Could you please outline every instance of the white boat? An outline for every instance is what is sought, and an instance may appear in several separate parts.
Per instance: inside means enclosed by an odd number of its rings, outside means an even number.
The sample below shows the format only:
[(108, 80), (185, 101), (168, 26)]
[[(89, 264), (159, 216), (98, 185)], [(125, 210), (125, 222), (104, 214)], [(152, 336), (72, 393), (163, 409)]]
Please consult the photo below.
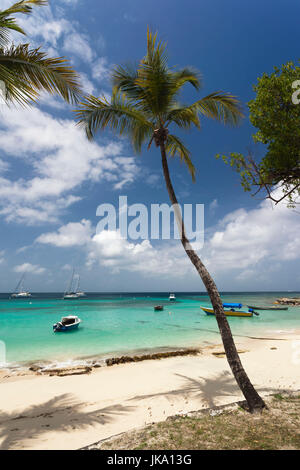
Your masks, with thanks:
[(53, 331), (56, 332), (64, 332), (72, 330), (77, 329), (81, 321), (77, 316), (69, 315), (70, 316), (62, 317), (61, 321), (58, 322), (53, 325)]
[(75, 293), (69, 292), (71, 293), (65, 293), (63, 298), (65, 299), (63, 300), (69, 300), (78, 299), (80, 297), (77, 293), (73, 292)]
[(174, 293), (170, 293), (169, 297), (169, 301), (175, 301), (176, 299), (176, 297)]
[(32, 297), (31, 293), (27, 292), (24, 288), (24, 283), (25, 273), (24, 273), (21, 278), (14, 292), (10, 297), (13, 299), (23, 299), (30, 298)]
[(85, 292), (81, 291), (80, 288), (80, 275), (78, 274), (77, 284), (75, 292), (76, 293), (78, 297), (84, 297), (86, 296)]
[(81, 295), (78, 295), (77, 291), (76, 293), (76, 288), (74, 288), (74, 280), (75, 270), (74, 268), (72, 274), (68, 289), (67, 290), (64, 294), (63, 299), (66, 300), (75, 300), (81, 297)]

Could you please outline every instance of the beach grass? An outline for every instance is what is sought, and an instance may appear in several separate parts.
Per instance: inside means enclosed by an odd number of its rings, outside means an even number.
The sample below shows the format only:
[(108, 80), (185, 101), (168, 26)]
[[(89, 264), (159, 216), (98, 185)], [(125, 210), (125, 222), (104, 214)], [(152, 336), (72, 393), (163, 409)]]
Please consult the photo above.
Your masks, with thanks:
[(235, 450), (239, 449), (252, 450), (267, 450), (300, 449), (300, 393), (296, 394), (277, 394), (267, 399), (268, 409), (257, 415), (251, 415), (242, 408), (237, 406), (232, 409), (217, 410), (204, 413), (194, 413), (187, 416), (177, 416), (166, 421), (153, 424), (142, 429), (125, 433), (118, 437), (98, 444), (97, 448), (118, 450), (125, 449), (144, 450), (148, 449), (155, 450), (179, 450), (183, 449), (194, 450)]

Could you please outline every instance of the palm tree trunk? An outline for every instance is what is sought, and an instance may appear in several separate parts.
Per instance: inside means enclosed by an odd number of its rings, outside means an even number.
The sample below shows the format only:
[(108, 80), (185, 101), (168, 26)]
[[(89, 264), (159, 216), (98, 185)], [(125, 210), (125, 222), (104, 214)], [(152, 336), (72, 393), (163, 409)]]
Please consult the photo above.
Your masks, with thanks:
[(248, 377), (243, 367), (237, 351), (229, 325), (226, 317), (224, 313), (223, 305), (216, 284), (201, 260), (192, 248), (188, 239), (186, 236), (184, 224), (180, 211), (176, 210), (178, 203), (172, 184), (170, 177), (166, 154), (165, 146), (164, 142), (160, 142), (163, 170), (168, 192), (172, 205), (175, 206), (175, 214), (181, 238), (182, 244), (188, 256), (195, 267), (203, 282), (209, 295), (215, 314), (228, 362), (236, 381), (244, 396), (251, 412), (259, 411), (263, 409), (266, 405), (253, 386)]

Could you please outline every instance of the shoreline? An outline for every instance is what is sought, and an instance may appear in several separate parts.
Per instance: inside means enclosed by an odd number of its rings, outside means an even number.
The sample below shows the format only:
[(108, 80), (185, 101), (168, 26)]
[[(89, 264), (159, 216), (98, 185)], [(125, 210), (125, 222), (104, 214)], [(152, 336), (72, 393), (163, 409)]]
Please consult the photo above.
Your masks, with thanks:
[[(34, 373), (17, 376), (8, 374), (0, 379), (0, 388), (2, 407), (0, 427), (0, 449), (78, 449), (114, 435), (134, 429), (154, 422), (163, 421), (172, 416), (226, 404), (243, 399), (230, 370), (220, 340), (219, 343), (202, 349), (201, 354), (170, 357), (159, 360), (148, 360), (92, 369), (91, 373), (82, 375), (54, 376)], [(262, 396), (284, 390), (295, 391), (300, 389), (299, 363), (300, 359), (299, 347), (300, 339), (300, 331), (295, 334), (283, 334), (276, 338), (261, 339), (237, 338), (235, 342), (240, 353), (242, 362), (252, 382)]]
[[(80, 370), (86, 368), (86, 373), (90, 372), (94, 369), (110, 366), (115, 364), (163, 359), (173, 355), (180, 356), (185, 356), (189, 350), (193, 351), (197, 350), (200, 354), (207, 349), (209, 350), (213, 347), (220, 345), (223, 347), (219, 331), (210, 330), (206, 330), (210, 333), (215, 333), (218, 337), (218, 341), (207, 340), (200, 342), (194, 342), (181, 347), (166, 346), (128, 350), (121, 350), (103, 354), (93, 355), (62, 359), (45, 359), (31, 360), (23, 362), (12, 362), (5, 365), (0, 365), (0, 381), (2, 376), (20, 376), (38, 374), (36, 375), (51, 373), (56, 370), (71, 371)], [(237, 333), (233, 334), (236, 343), (241, 338), (264, 341), (270, 341), (274, 340), (283, 341), (288, 337), (295, 335), (300, 335), (300, 329), (284, 330), (268, 330), (262, 329), (259, 336), (245, 335)], [(148, 357), (150, 356), (159, 356), (157, 357)], [(278, 337), (274, 338), (275, 334)]]

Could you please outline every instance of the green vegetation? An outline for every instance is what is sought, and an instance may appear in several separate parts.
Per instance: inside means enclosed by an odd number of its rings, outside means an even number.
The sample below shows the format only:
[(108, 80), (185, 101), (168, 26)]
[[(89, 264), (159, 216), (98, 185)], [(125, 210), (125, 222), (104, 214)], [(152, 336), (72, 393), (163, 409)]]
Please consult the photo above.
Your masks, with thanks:
[[(300, 192), (300, 66), (296, 66), (292, 61), (279, 68), (275, 68), (274, 72), (270, 74), (264, 73), (253, 88), (256, 94), (255, 99), (249, 101), (250, 121), (258, 130), (253, 137), (254, 142), (263, 144), (267, 146), (267, 151), (264, 157), (259, 161), (251, 154), (244, 156), (239, 153), (231, 153), (229, 157), (223, 156), (223, 160), (234, 168), (240, 174), (242, 187), (247, 191), (265, 191), (267, 196), (276, 203), (286, 198), (292, 206)], [(271, 190), (277, 185), (282, 188), (283, 194), (276, 198)]]
[(167, 449), (174, 450), (184, 449), (193, 450), (204, 450), (208, 449), (217, 450), (236, 450), (240, 449), (261, 450), (300, 449), (300, 395), (295, 396), (278, 394), (267, 401), (268, 408), (260, 414), (252, 416), (247, 413), (241, 408), (224, 411), (220, 414), (212, 416), (207, 413), (200, 412), (188, 417), (175, 417), (164, 422), (151, 425), (141, 430), (133, 431), (116, 438), (104, 442), (97, 448), (106, 449), (158, 449), (163, 450)]
[(27, 14), (31, 13), (33, 5), (40, 6), (48, 4), (47, 0), (21, 0), (5, 10), (0, 10), (0, 78), (1, 91), (4, 95), (4, 99), (6, 103), (17, 102), (23, 105), (27, 105), (35, 101), (41, 91), (58, 94), (68, 102), (76, 102), (79, 98), (81, 94), (78, 75), (68, 64), (66, 59), (60, 57), (56, 58), (49, 58), (46, 53), (38, 49), (31, 49), (29, 43), (16, 45), (10, 43), (10, 32), (13, 31), (25, 35), (24, 31), (16, 22), (14, 15), (19, 13), (23, 14)]

